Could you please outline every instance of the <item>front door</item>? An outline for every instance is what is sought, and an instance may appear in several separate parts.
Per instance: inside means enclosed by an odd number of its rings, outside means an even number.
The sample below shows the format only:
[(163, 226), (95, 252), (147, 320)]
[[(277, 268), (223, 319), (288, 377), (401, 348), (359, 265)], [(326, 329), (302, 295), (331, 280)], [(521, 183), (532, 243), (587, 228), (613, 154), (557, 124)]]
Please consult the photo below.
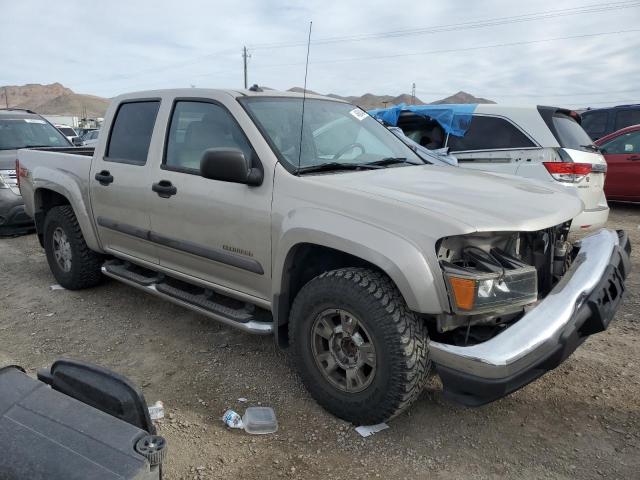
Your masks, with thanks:
[(160, 103), (159, 99), (151, 101), (121, 102), (115, 115), (103, 158), (94, 158), (89, 179), (91, 202), (102, 246), (107, 252), (126, 257), (132, 257), (154, 263), (158, 263), (155, 247), (149, 240), (150, 226), (149, 208), (155, 199), (147, 185), (149, 176), (147, 157)]
[(175, 189), (170, 195), (156, 196), (151, 211), (152, 240), (156, 243), (160, 264), (164, 267), (219, 286), (228, 293), (238, 292), (242, 294), (265, 299), (270, 295), (271, 252), (271, 183), (267, 181), (256, 187), (235, 183), (201, 178), (199, 167), (203, 152), (210, 148), (233, 148), (243, 152), (247, 161), (257, 166), (259, 162), (249, 142), (234, 118), (221, 103), (199, 99), (177, 99), (173, 107), (161, 167), (154, 170), (154, 183), (170, 186)]
[(608, 167), (605, 183), (605, 194), (613, 200), (619, 200), (640, 201), (640, 131), (632, 131), (620, 135), (602, 145), (601, 149), (607, 161)]

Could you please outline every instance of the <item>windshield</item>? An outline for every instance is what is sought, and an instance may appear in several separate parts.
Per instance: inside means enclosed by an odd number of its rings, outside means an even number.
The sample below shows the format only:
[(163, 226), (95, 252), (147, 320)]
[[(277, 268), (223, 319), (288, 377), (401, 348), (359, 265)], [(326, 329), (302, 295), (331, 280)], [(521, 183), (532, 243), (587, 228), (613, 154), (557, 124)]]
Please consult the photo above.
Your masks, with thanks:
[(302, 122), (302, 98), (263, 98), (242, 98), (242, 102), (263, 132), (281, 160), (296, 170), (305, 169), (336, 162), (341, 164), (364, 165), (390, 159), (402, 159), (405, 163), (424, 164), (424, 161), (377, 121), (360, 109), (349, 104), (327, 100), (307, 99), (304, 106), (304, 122)]
[(583, 150), (585, 147), (593, 144), (592, 140), (579, 123), (572, 118), (566, 115), (559, 113), (553, 114), (553, 123), (557, 134), (556, 137), (561, 147)]
[(67, 147), (70, 145), (68, 140), (56, 129), (44, 120), (36, 118), (15, 118), (13, 119), (0, 119), (0, 150), (12, 150), (29, 147)]

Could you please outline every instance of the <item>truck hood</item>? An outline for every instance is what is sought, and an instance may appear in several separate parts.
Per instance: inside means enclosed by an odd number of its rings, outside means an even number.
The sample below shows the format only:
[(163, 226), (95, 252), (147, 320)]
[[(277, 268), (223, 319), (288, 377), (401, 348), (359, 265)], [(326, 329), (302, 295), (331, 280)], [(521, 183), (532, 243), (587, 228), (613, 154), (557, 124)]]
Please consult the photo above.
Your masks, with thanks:
[(550, 227), (572, 219), (582, 211), (583, 204), (576, 194), (554, 183), (531, 180), (513, 176), (492, 174), (456, 168), (426, 165), (420, 166), (390, 168), (367, 171), (315, 175), (313, 180), (338, 188), (376, 197), (380, 200), (400, 203), (426, 210), (439, 217), (447, 217), (467, 225), (477, 231), (535, 231)]

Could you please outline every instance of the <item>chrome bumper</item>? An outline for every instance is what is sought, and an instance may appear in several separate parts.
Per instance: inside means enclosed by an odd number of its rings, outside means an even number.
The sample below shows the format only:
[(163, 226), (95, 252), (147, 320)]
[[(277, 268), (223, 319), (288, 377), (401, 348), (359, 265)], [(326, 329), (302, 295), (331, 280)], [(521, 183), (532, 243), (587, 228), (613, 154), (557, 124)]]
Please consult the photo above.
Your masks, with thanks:
[(579, 251), (571, 267), (557, 286), (535, 307), (524, 315), (519, 321), (488, 341), (473, 346), (463, 347), (431, 341), (430, 346), (431, 357), (443, 381), (445, 393), (462, 403), (473, 405), (487, 403), (518, 389), (561, 363), (591, 334), (605, 329), (616, 311), (624, 292), (624, 281), (630, 269), (630, 247), (626, 233), (603, 229), (584, 238), (579, 245)]

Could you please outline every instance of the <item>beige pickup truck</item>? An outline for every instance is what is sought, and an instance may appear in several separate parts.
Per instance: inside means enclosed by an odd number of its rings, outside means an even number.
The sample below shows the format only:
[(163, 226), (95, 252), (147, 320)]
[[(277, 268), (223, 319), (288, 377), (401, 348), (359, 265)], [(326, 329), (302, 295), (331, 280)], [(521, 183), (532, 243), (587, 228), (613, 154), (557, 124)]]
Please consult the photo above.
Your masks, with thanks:
[(417, 398), (434, 366), (447, 397), (467, 405), (482, 405), (515, 391), (561, 363), (587, 336), (606, 329), (624, 295), (630, 248), (626, 233), (603, 229), (573, 244), (567, 239), (571, 221), (583, 208), (581, 201), (560, 186), (508, 176), (499, 176), (430, 163), (361, 109), (336, 99), (279, 92), (188, 89), (139, 92), (116, 97), (110, 105), (96, 149), (20, 149), (16, 170), (27, 213), (33, 217), (53, 275), (68, 290), (96, 286), (105, 275), (250, 333), (273, 334), (280, 346), (290, 348), (301, 377), (316, 401), (336, 415), (355, 423), (374, 424), (396, 416)]

